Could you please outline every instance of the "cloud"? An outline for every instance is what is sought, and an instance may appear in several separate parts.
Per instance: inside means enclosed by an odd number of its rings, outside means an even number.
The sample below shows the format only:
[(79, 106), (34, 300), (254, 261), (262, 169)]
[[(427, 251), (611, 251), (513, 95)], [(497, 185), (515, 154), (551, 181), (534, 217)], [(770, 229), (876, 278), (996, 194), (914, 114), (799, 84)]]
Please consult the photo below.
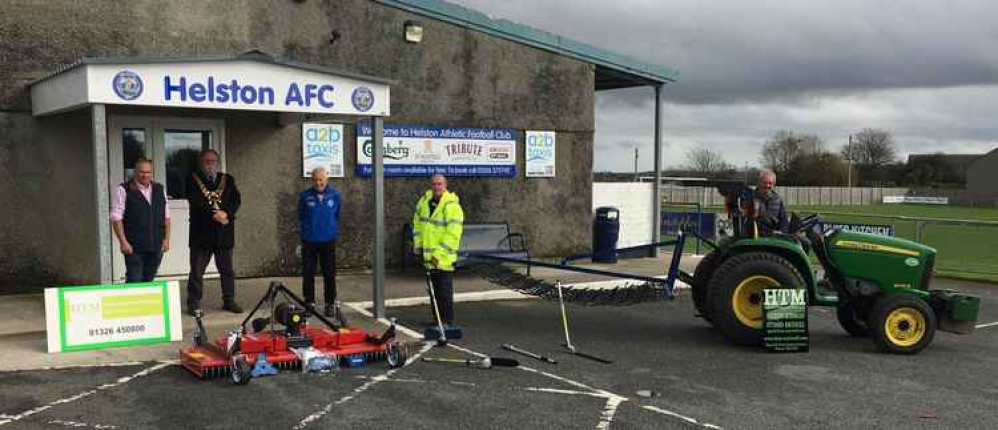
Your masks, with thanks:
[[(901, 154), (932, 152), (983, 153), (998, 146), (998, 107), (992, 102), (998, 95), (998, 32), (991, 1), (922, 0), (915, 2), (861, 0), (790, 2), (782, 1), (616, 0), (611, 2), (576, 0), (454, 0), (458, 4), (627, 55), (680, 70), (679, 82), (665, 86), (664, 125), (665, 165), (681, 164), (685, 148), (704, 147), (722, 151), (732, 164), (757, 164), (762, 143), (780, 129), (820, 135), (833, 150), (845, 142), (849, 134), (864, 128), (882, 128), (893, 133)], [(641, 169), (651, 169), (654, 98), (649, 87), (597, 93), (595, 170), (633, 170), (633, 147), (639, 146)]]
[(673, 99), (683, 103), (719, 103), (787, 97), (803, 91), (955, 86), (998, 84), (998, 28), (995, 24), (991, 1), (924, 0), (916, 2), (852, 0), (816, 2), (756, 1), (749, 2), (736, 0), (704, 2), (697, 0), (675, 1), (635, 0), (600, 1), (552, 0), (537, 2), (530, 0), (458, 0), (462, 4), (490, 13), (495, 18), (506, 18), (651, 62), (679, 69), (680, 81), (668, 90)]

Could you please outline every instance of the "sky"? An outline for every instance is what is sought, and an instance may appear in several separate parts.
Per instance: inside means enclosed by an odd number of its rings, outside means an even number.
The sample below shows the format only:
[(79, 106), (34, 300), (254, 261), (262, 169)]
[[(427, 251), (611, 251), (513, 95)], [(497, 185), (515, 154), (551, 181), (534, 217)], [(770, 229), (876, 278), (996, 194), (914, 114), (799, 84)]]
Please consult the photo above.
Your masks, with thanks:
[[(870, 127), (891, 132), (902, 160), (912, 153), (984, 153), (998, 147), (998, 8), (980, 0), (924, 0), (912, 1), (846, 0), (780, 1), (768, 0), (448, 0), (500, 19), (507, 19), (680, 71), (678, 82), (663, 87), (663, 166), (683, 166), (687, 149), (707, 148), (721, 152), (727, 162), (739, 167), (759, 165), (762, 145), (780, 129), (819, 135), (829, 149), (838, 151), (851, 134)], [(652, 169), (654, 92), (648, 87), (597, 92), (594, 171), (633, 171), (635, 147), (639, 150), (639, 170)]]

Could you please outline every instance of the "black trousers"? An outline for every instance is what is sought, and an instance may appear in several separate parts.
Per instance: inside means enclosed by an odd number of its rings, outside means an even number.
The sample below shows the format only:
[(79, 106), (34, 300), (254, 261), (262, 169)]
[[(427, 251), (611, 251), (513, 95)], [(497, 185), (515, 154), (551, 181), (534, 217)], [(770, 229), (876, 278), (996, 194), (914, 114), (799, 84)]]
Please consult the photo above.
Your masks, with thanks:
[(233, 264), (233, 248), (212, 249), (191, 247), (190, 252), (190, 272), (187, 285), (188, 293), (188, 305), (199, 304), (203, 296), (203, 275), (213, 255), (221, 278), (222, 296), (224, 301), (230, 301), (234, 299), (235, 291)]
[(141, 282), (149, 282), (153, 280), (159, 268), (163, 255), (163, 251), (157, 251), (153, 252), (136, 252), (130, 255), (125, 255), (124, 258), (126, 269), (126, 283)]
[(302, 254), (303, 294), (306, 301), (315, 304), (315, 271), (317, 261), (321, 268), (323, 279), (323, 294), (326, 305), (333, 304), (337, 294), (336, 288), (335, 241), (315, 243), (302, 242)]
[(440, 318), (444, 324), (452, 324), (454, 320), (453, 293), (453, 272), (438, 270), (430, 270), (430, 278), (432, 285), (434, 294), (440, 314)]

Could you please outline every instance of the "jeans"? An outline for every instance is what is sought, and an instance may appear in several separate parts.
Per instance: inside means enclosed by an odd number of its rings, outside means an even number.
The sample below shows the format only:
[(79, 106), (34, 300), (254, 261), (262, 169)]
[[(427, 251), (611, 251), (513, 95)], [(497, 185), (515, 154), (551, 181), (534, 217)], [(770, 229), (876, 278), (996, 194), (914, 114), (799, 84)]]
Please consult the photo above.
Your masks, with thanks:
[(221, 277), (222, 295), (224, 302), (233, 301), (235, 293), (234, 276), (232, 257), (233, 253), (233, 248), (213, 249), (191, 247), (190, 252), (190, 272), (187, 285), (188, 293), (188, 304), (192, 307), (198, 307), (203, 295), (203, 275), (213, 255)]
[(126, 282), (130, 283), (137, 282), (149, 282), (153, 280), (159, 268), (163, 255), (162, 251), (157, 251), (153, 252), (136, 252), (130, 255), (125, 255), (124, 258), (126, 269)]
[(315, 303), (315, 290), (314, 281), (317, 261), (321, 267), (323, 279), (323, 291), (325, 303), (329, 305), (334, 303), (337, 293), (336, 288), (335, 241), (328, 242), (314, 243), (302, 242), (303, 284), (303, 294), (306, 302)]

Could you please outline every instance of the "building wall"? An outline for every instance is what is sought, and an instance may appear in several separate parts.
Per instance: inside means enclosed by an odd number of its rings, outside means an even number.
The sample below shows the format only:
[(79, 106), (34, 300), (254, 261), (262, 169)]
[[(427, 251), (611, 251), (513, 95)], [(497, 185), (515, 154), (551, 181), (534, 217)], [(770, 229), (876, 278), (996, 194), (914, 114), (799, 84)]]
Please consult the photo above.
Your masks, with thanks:
[(52, 286), (57, 283), (76, 284), (91, 280), (97, 276), (96, 236), (94, 231), (95, 215), (92, 210), (94, 197), (92, 168), (93, 164), (89, 109), (55, 118), (34, 118), (27, 114), (0, 112), (0, 177), (6, 178), (0, 184), (0, 287), (0, 293), (19, 292), (24, 285)]
[[(538, 255), (566, 254), (588, 248), (590, 232), (594, 107), (594, 73), (592, 65), (387, 7), (368, 0), (203, 2), (199, 0), (54, 2), (35, 0), (6, 5), (0, 19), (0, 104), (3, 120), (0, 136), (3, 159), (32, 159), (42, 151), (53, 155), (53, 168), (70, 163), (79, 179), (70, 184), (76, 206), (53, 209), (47, 205), (54, 198), (33, 193), (21, 178), (34, 177), (8, 162), (0, 163), (0, 176), (17, 178), (0, 196), (0, 208), (16, 203), (17, 209), (1, 209), (5, 219), (29, 219), (42, 226), (64, 222), (80, 237), (67, 243), (66, 251), (35, 251), (34, 260), (2, 261), (3, 284), (34, 285), (95, 277), (93, 214), (87, 214), (94, 194), (87, 189), (90, 175), (88, 116), (82, 113), (64, 114), (42, 119), (32, 119), (25, 84), (81, 57), (234, 55), (254, 48), (287, 59), (398, 80), (392, 88), (392, 115), (385, 122), (464, 127), (506, 127), (520, 129), (517, 178), (452, 178), (450, 187), (460, 195), (469, 221), (505, 220), (530, 238)], [(228, 170), (235, 175), (245, 200), (237, 225), (236, 268), (239, 276), (259, 276), (298, 272), (295, 194), (308, 184), (301, 176), (300, 125), (279, 125), (276, 115), (205, 111), (203, 115), (226, 118)], [(356, 150), (352, 127), (347, 127), (347, 177), (331, 182), (344, 193), (343, 232), (338, 255), (341, 267), (359, 267), (371, 263), (372, 181), (353, 177)], [(410, 219), (416, 198), (427, 186), (427, 179), (388, 178), (385, 189), (388, 264), (401, 262), (402, 225)], [(523, 130), (557, 130), (558, 178), (526, 180), (523, 176)], [(9, 255), (30, 232), (30, 228), (0, 227), (0, 255)], [(406, 44), (402, 39), (402, 23), (409, 18), (423, 22), (426, 36), (422, 44)], [(45, 270), (48, 278), (32, 275), (29, 270)], [(330, 32), (339, 32), (340, 39), (330, 44)], [(57, 229), (49, 235), (54, 239), (62, 238)]]
[(652, 211), (653, 191), (653, 183), (624, 183), (593, 183), (593, 213), (599, 206), (614, 206), (620, 211), (620, 230), (618, 240), (618, 248), (649, 244), (657, 241), (652, 232), (655, 212)]
[(968, 191), (977, 194), (994, 195), (998, 194), (998, 148), (976, 160), (967, 167), (966, 174), (966, 187)]

